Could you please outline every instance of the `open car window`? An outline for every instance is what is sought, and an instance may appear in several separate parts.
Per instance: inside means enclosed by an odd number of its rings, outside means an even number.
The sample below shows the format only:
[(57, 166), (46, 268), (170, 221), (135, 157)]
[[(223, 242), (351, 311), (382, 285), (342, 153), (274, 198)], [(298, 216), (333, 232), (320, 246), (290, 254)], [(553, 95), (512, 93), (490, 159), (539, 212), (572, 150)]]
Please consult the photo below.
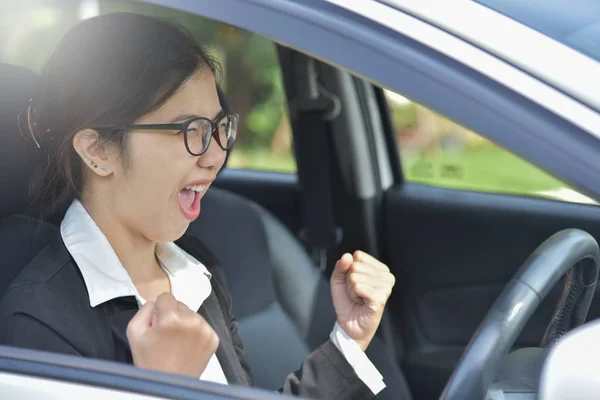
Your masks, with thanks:
[(219, 80), (233, 108), (240, 116), (241, 125), (235, 145), (229, 155), (227, 164), (229, 168), (295, 173), (296, 165), (291, 149), (292, 137), (280, 70), (274, 42), (254, 33), (196, 15), (147, 3), (109, 0), (58, 1), (38, 0), (16, 4), (0, 3), (0, 62), (20, 65), (39, 72), (61, 37), (73, 26), (83, 19), (112, 12), (131, 12), (163, 18), (180, 25), (201, 41), (223, 66)]
[(395, 92), (385, 90), (385, 96), (390, 111), (395, 141), (401, 156), (402, 173), (406, 181), (439, 187), (488, 193), (507, 194), (546, 198), (567, 202), (598, 205), (596, 201), (580, 193), (564, 183), (506, 149), (492, 142), (481, 135)]
[[(59, 41), (66, 32), (82, 20), (101, 14), (121, 11), (138, 13), (167, 19), (181, 25), (202, 41), (223, 66), (220, 82), (230, 102), (243, 121), (236, 145), (231, 152), (228, 162), (229, 168), (295, 173), (296, 167), (291, 148), (291, 136), (281, 75), (274, 42), (254, 33), (192, 14), (164, 7), (136, 2), (108, 1), (63, 1), (30, 0), (12, 4), (4, 2), (0, 3), (0, 63), (20, 65), (39, 73)], [(49, 399), (60, 398), (120, 399), (165, 398), (198, 399), (251, 399), (288, 398), (277, 393), (247, 387), (215, 384), (137, 369), (133, 367), (84, 358), (55, 355), (16, 348), (0, 347), (0, 397)]]

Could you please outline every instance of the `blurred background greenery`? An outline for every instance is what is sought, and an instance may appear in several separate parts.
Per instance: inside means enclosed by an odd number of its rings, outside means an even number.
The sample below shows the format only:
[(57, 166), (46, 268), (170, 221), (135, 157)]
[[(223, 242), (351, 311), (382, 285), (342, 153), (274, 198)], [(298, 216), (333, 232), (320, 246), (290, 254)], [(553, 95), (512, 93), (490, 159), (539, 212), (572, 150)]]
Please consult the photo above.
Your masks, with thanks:
[[(100, 14), (121, 11), (130, 11), (168, 19), (185, 27), (218, 58), (224, 68), (221, 83), (234, 107), (242, 119), (238, 140), (229, 158), (229, 167), (286, 172), (295, 172), (296, 166), (292, 151), (292, 140), (281, 76), (274, 44), (266, 38), (240, 29), (175, 10), (148, 4), (117, 0), (27, 0), (13, 3), (0, 3), (0, 61), (23, 65), (39, 71), (57, 43), (67, 30), (83, 19)], [(550, 197), (569, 201), (592, 202), (532, 165), (472, 132), (398, 94), (386, 92), (392, 114), (396, 139), (400, 151), (403, 171), (407, 180), (444, 187), (493, 192)]]

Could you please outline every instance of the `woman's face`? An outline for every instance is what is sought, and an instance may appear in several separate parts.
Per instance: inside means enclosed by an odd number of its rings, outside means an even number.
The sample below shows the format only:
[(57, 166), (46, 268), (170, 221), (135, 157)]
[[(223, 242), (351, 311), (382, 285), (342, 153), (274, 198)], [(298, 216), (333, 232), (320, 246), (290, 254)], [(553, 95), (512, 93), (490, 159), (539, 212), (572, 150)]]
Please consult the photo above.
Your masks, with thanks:
[[(213, 138), (207, 151), (201, 156), (193, 156), (186, 150), (183, 133), (164, 131), (140, 131), (132, 131), (127, 142), (127, 152), (124, 162), (117, 161), (119, 157), (114, 157), (110, 175), (102, 177), (103, 197), (113, 215), (129, 229), (155, 242), (166, 242), (175, 240), (183, 235), (191, 221), (197, 218), (200, 212), (200, 200), (216, 177), (225, 160), (226, 152), (220, 148)], [(184, 122), (194, 117), (205, 117), (213, 121), (221, 112), (215, 81), (211, 72), (205, 68), (197, 72), (160, 108), (136, 121), (135, 124), (159, 124)], [(111, 150), (107, 149), (108, 158), (112, 159)]]

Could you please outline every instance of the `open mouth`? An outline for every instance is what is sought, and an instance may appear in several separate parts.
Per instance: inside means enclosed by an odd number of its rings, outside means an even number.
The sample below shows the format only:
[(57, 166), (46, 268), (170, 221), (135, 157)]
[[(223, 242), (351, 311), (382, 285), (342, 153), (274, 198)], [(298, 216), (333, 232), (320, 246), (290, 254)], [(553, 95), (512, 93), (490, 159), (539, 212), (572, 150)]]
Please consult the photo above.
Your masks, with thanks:
[(183, 213), (186, 218), (192, 221), (196, 219), (199, 215), (200, 211), (200, 200), (201, 196), (205, 191), (208, 187), (205, 185), (195, 185), (193, 186), (189, 186), (183, 189), (179, 193), (178, 198), (180, 207)]

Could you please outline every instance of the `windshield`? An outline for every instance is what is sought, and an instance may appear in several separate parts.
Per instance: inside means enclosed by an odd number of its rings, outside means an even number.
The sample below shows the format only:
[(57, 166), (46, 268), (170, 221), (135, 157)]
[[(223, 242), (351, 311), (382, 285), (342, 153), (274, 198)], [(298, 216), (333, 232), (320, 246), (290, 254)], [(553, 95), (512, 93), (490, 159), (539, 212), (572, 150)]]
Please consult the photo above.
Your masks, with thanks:
[(600, 1), (595, 0), (475, 0), (479, 3), (544, 34), (600, 62)]

